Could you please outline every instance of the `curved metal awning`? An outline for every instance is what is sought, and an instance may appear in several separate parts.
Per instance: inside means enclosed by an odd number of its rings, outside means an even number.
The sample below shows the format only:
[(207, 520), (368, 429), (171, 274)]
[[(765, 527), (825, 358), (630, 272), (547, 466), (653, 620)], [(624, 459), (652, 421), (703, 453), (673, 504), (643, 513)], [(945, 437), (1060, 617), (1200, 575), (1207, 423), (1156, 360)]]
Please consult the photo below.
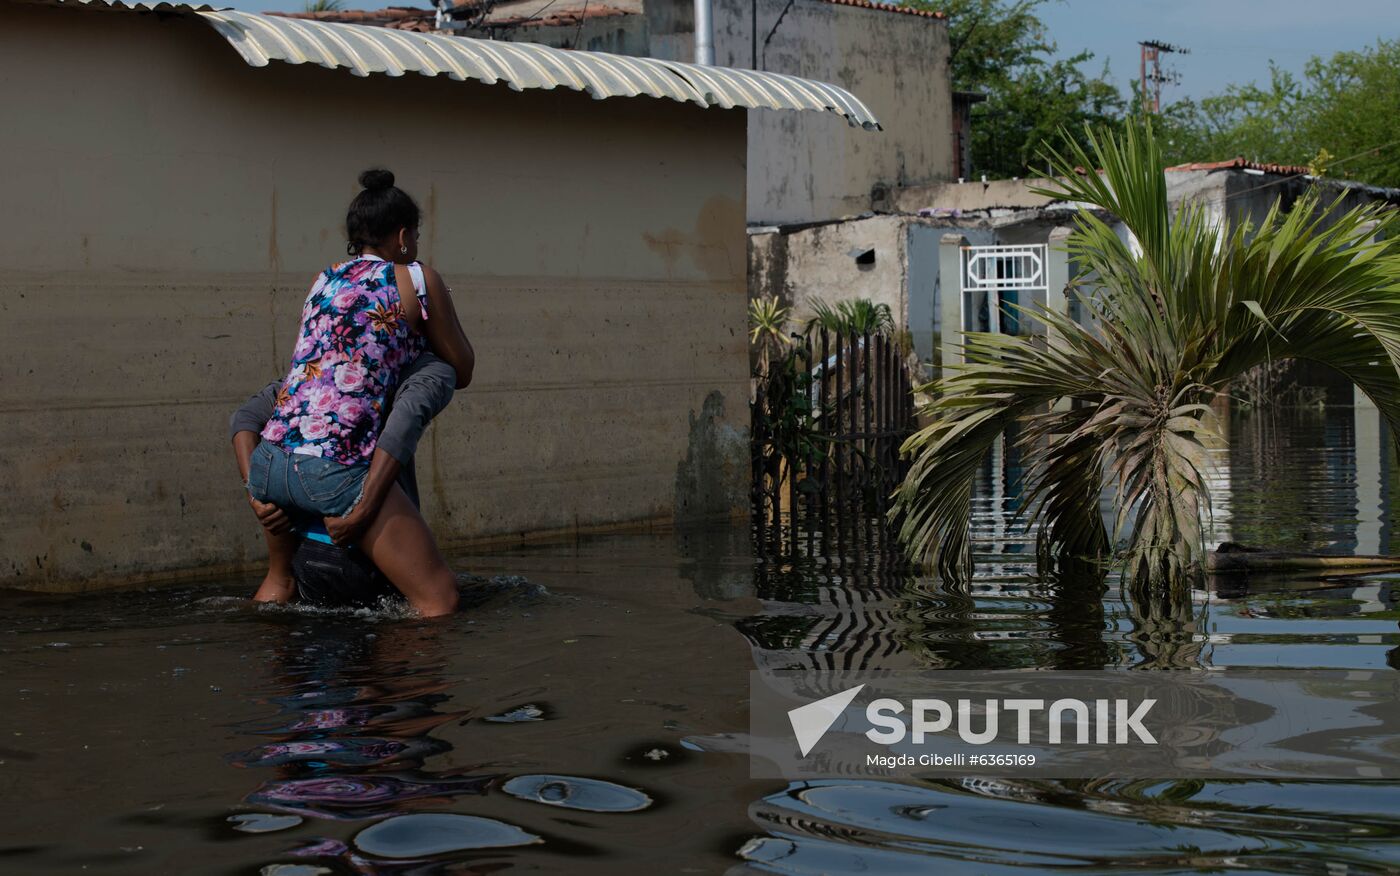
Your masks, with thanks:
[(201, 18), (226, 40), (250, 66), (263, 67), (274, 61), (349, 70), (357, 76), (417, 74), (506, 85), (513, 90), (567, 88), (588, 93), (596, 98), (651, 96), (709, 107), (831, 112), (866, 130), (880, 130), (879, 122), (858, 98), (839, 86), (782, 74), (593, 52), (557, 49), (540, 45), (401, 31), (370, 26), (287, 18), (177, 3), (126, 3), (119, 0), (38, 0), (47, 5), (183, 14)]

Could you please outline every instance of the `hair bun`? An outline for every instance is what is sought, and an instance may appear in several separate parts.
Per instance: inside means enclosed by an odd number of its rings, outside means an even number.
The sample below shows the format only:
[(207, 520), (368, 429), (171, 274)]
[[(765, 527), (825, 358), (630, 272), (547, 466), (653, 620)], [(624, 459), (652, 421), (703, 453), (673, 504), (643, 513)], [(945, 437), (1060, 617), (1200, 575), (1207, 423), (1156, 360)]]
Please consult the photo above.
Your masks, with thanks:
[(387, 169), (373, 168), (362, 172), (359, 177), (359, 181), (362, 187), (367, 190), (378, 190), (387, 189), (393, 186), (395, 181), (394, 174)]

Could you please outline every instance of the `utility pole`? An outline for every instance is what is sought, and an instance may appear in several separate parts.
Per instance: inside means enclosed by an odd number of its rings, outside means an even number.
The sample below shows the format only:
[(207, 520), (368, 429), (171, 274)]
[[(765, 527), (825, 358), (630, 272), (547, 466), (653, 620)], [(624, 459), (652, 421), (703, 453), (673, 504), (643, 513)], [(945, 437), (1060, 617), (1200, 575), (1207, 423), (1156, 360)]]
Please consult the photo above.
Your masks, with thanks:
[(693, 0), (695, 33), (694, 62), (701, 65), (714, 65), (713, 42), (712, 9), (710, 0)]
[(1161, 55), (1174, 53), (1181, 54), (1189, 54), (1189, 49), (1157, 40), (1148, 40), (1139, 42), (1141, 51), (1140, 60), (1140, 85), (1143, 109), (1155, 114), (1161, 111), (1161, 91), (1163, 82), (1175, 84), (1180, 83), (1180, 74), (1171, 70), (1164, 72), (1161, 65)]

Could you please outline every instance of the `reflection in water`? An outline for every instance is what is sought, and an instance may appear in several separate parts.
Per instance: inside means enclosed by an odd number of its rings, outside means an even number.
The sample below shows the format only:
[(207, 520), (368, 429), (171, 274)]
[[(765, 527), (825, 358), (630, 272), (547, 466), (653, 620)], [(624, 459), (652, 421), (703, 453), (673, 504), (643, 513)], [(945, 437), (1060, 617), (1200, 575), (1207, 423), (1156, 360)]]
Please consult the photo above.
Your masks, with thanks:
[[(1383, 873), (1400, 871), (1400, 785), (1379, 782), (931, 781), (830, 780), (793, 785), (748, 779), (744, 671), (751, 666), (843, 668), (1329, 667), (1384, 670), (1400, 661), (1396, 575), (1219, 577), (1177, 594), (1145, 595), (1077, 569), (1037, 575), (1032, 540), (1008, 518), (1020, 488), (1015, 448), (1002, 446), (977, 485), (978, 577), (957, 587), (895, 569), (879, 558), (803, 540), (804, 555), (787, 562), (756, 561), (744, 531), (726, 529), (601, 539), (508, 553), (492, 564), (545, 581), (559, 596), (532, 598), (516, 579), (474, 583), (479, 600), (449, 622), (249, 608), (240, 581), (79, 596), (0, 594), (0, 780), (20, 804), (7, 809), (0, 870), (19, 873), (159, 873), (173, 872), (441, 874), (515, 869), (573, 873), (758, 871), (775, 873), (1187, 872)], [(1232, 420), (1233, 449), (1221, 458), (1216, 526), (1221, 538), (1343, 553), (1374, 543), (1400, 553), (1388, 508), (1398, 470), (1344, 411)]]
[(1291, 790), (1308, 799), (1308, 808), (1280, 806), (1277, 783), (1019, 781), (966, 779), (911, 784), (870, 780), (838, 780), (796, 783), (759, 801), (751, 810), (752, 817), (768, 831), (743, 847), (740, 856), (770, 872), (801, 873), (1032, 872), (1053, 869), (1213, 870), (1259, 872), (1380, 873), (1400, 863), (1395, 847), (1400, 790), (1392, 785), (1367, 785), (1362, 804), (1331, 783), (1288, 783)]
[(274, 650), (274, 694), (266, 700), (279, 708), (275, 720), (250, 722), (238, 728), (243, 733), (275, 737), (275, 741), (229, 755), (229, 761), (241, 766), (272, 769), (278, 777), (266, 781), (247, 798), (247, 802), (319, 817), (364, 817), (391, 811), (405, 801), (483, 792), (493, 776), (441, 777), (419, 772), (426, 757), (449, 750), (449, 744), (428, 735), (433, 728), (466, 713), (438, 711), (447, 700), (440, 647), (431, 625), (387, 624), (369, 633), (362, 624), (330, 622), (320, 629), (313, 643), (289, 636)]
[(506, 823), (482, 817), (439, 813), (424, 813), (396, 816), (376, 823), (357, 834), (353, 842), (360, 851), (381, 857), (395, 859), (420, 859), (459, 851), (530, 845), (541, 843), (541, 838)]
[[(1012, 518), (1023, 487), (1015, 442), (1001, 441), (975, 484), (973, 512), (976, 576), (963, 585), (889, 572), (874, 563), (855, 568), (814, 555), (760, 565), (754, 578), (763, 611), (736, 623), (753, 648), (755, 664), (771, 668), (1168, 669), (1237, 666), (1378, 669), (1400, 665), (1394, 576), (1216, 576), (1169, 591), (1148, 592), (1093, 573), (1037, 575), (1033, 534)], [(908, 781), (856, 779), (793, 783), (754, 802), (749, 813), (759, 831), (738, 852), (748, 867), (774, 873), (1032, 872), (1050, 869), (1344, 873), (1396, 872), (1400, 867), (1400, 787), (1393, 783), (938, 780)], [(1232, 416), (1231, 450), (1218, 456), (1213, 539), (1323, 552), (1399, 551), (1388, 502), (1397, 472), (1389, 442), (1368, 441), (1348, 408), (1286, 414)]]
[(510, 779), (501, 786), (503, 791), (519, 798), (562, 808), (596, 812), (632, 812), (648, 808), (652, 803), (651, 798), (641, 791), (601, 780), (557, 775), (524, 775)]
[[(358, 619), (339, 618), (318, 623), (310, 640), (290, 630), (275, 647), (265, 703), (276, 708), (274, 716), (244, 722), (235, 729), (252, 737), (270, 737), (270, 741), (227, 755), (229, 763), (268, 775), (242, 802), (255, 810), (230, 817), (236, 831), (263, 832), (297, 826), (307, 819), (364, 823), (348, 842), (323, 836), (287, 849), (291, 857), (350, 866), (358, 872), (432, 872), (462, 852), (540, 845), (544, 838), (500, 819), (437, 811), (498, 790), (512, 797), (558, 809), (606, 813), (640, 812), (653, 804), (644, 791), (597, 779), (565, 775), (519, 775), (512, 778), (496, 772), (429, 770), (426, 760), (451, 752), (452, 744), (431, 734), (438, 726), (469, 718), (469, 709), (450, 710), (444, 641), (451, 631), (436, 623), (390, 623), (368, 626)], [(549, 719), (546, 707), (530, 703), (479, 718), (488, 723), (540, 722)], [(272, 622), (288, 621), (273, 613)]]
[[(324, 620), (310, 642), (292, 629), (273, 651), (272, 681), (265, 702), (278, 710), (274, 718), (243, 723), (240, 732), (273, 740), (227, 756), (234, 765), (272, 774), (243, 799), (249, 807), (316, 819), (359, 821), (393, 816), (356, 835), (355, 845), (361, 854), (397, 859), (418, 859), (443, 851), (521, 845), (539, 840), (513, 826), (488, 819), (454, 815), (401, 815), (412, 810), (442, 806), (463, 795), (484, 795), (499, 776), (492, 774), (460, 774), (426, 771), (425, 759), (451, 750), (451, 744), (430, 735), (435, 728), (466, 713), (448, 710), (440, 625), (393, 623), (373, 626), (340, 618)], [(290, 850), (295, 857), (346, 861), (362, 871), (371, 865), (339, 840), (323, 838)]]

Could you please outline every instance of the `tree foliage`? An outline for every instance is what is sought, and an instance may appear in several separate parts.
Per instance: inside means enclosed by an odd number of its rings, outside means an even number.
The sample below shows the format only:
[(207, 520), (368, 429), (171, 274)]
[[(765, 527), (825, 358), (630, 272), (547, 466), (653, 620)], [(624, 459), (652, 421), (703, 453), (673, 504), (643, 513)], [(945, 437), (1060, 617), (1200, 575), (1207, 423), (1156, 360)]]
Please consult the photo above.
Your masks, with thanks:
[[(1400, 40), (1381, 40), (1371, 47), (1310, 60), (1300, 77), (1272, 64), (1267, 83), (1231, 85), (1218, 95), (1168, 104), (1154, 121), (1169, 164), (1243, 157), (1262, 162), (1311, 167), (1315, 172), (1400, 188)], [(988, 101), (973, 106), (973, 171), (993, 178), (1031, 175), (1041, 145), (1068, 129), (1077, 142), (1086, 123), (1097, 126), (1119, 122), (1138, 109), (1135, 95), (1131, 104), (1109, 78), (1108, 69), (1086, 72), (1093, 57), (1088, 51), (1056, 59), (1058, 49), (1036, 11), (1052, 0), (903, 0), (907, 6), (946, 13), (950, 44), (950, 76), (954, 89), (985, 94)]]
[(1166, 107), (1158, 121), (1168, 159), (1177, 162), (1244, 157), (1262, 162), (1306, 166), (1327, 174), (1387, 186), (1400, 186), (1400, 41), (1379, 40), (1375, 46), (1308, 61), (1301, 79), (1273, 64), (1268, 84), (1233, 85), (1220, 94), (1197, 101), (1185, 100)]
[[(1207, 450), (1224, 443), (1209, 406), (1238, 376), (1263, 363), (1292, 358), (1319, 361), (1349, 376), (1376, 404), (1393, 429), (1400, 423), (1400, 215), (1371, 205), (1343, 213), (1307, 194), (1284, 213), (1277, 204), (1257, 228), (1215, 225), (1200, 206), (1187, 203), (1170, 216), (1161, 147), (1151, 128), (1130, 123), (1123, 134), (1087, 132), (1044, 154), (1050, 170), (1040, 191), (1059, 200), (1086, 203), (1120, 219), (1140, 245), (1139, 253), (1091, 211), (1080, 211), (1067, 247), (1084, 277), (1095, 281), (1078, 293), (1097, 330), (1050, 311), (1035, 314), (1051, 328), (1047, 339), (979, 333), (966, 335), (966, 363), (926, 388), (934, 398), (920, 410), (928, 423), (903, 446), (914, 462), (895, 499), (901, 539), (911, 552), (955, 580), (970, 575), (969, 525), (971, 484), (993, 442), (1012, 424), (1018, 425), (1031, 486), (1024, 508), (1038, 522), (1042, 558), (1105, 560), (1117, 554), (1135, 582), (1180, 581), (1201, 564), (1209, 507)], [(1117, 513), (1106, 527), (1099, 501), (1106, 488)], [(1075, 168), (1102, 168), (1102, 173), (1078, 173)]]
[(988, 100), (973, 107), (972, 150), (974, 172), (996, 178), (1028, 175), (1040, 144), (1063, 130), (1081, 131), (1085, 123), (1101, 124), (1121, 119), (1126, 106), (1117, 88), (1107, 80), (1107, 68), (1093, 76), (1082, 69), (1094, 57), (1087, 51), (1065, 58), (1054, 58), (1057, 49), (1035, 11), (1049, 0), (906, 0), (906, 5), (946, 13), (950, 44), (950, 76), (954, 89), (985, 94)]

